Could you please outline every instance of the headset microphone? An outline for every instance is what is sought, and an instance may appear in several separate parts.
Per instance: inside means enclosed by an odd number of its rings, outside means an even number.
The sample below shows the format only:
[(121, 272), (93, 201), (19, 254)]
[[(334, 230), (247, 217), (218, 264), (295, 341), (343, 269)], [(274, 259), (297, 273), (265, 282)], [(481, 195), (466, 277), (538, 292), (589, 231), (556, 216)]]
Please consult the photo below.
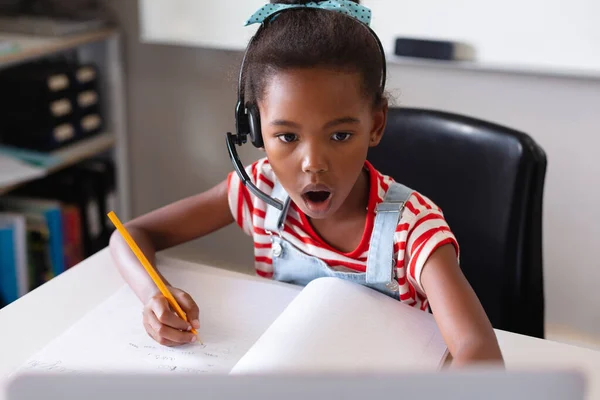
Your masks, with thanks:
[(256, 187), (251, 180), (246, 171), (239, 158), (235, 145), (241, 145), (247, 140), (239, 135), (234, 135), (227, 131), (227, 146), (230, 158), (236, 171), (242, 182), (253, 194), (268, 204), (280, 210), (284, 209), (284, 203), (279, 200), (268, 195)]

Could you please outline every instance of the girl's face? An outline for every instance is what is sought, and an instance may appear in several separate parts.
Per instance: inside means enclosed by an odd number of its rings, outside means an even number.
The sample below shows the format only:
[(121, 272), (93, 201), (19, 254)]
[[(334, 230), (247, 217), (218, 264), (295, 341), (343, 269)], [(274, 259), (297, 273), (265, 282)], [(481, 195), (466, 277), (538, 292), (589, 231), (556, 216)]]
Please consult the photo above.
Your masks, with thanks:
[(374, 110), (371, 99), (365, 97), (361, 89), (361, 76), (357, 73), (340, 72), (325, 68), (312, 69), (296, 69), (277, 72), (269, 81), (259, 105), (263, 138), (267, 157), (279, 181), (295, 203), (308, 216), (315, 219), (325, 219), (343, 209), (347, 198), (359, 181), (369, 147), (377, 145), (383, 133), (387, 111), (387, 104)]

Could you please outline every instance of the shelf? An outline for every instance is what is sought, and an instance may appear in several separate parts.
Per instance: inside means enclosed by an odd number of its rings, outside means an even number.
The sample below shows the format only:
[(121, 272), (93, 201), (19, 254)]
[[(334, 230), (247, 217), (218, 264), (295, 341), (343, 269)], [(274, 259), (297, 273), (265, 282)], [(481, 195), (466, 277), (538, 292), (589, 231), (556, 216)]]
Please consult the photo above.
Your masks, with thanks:
[(15, 64), (21, 63), (75, 48), (82, 45), (104, 40), (118, 32), (113, 28), (105, 28), (80, 34), (56, 37), (42, 37), (0, 32), (0, 40), (6, 40), (16, 43), (17, 49), (11, 52), (0, 53), (0, 69)]
[[(113, 147), (116, 141), (115, 135), (111, 133), (101, 133), (90, 138), (79, 141), (54, 152), (46, 153), (38, 153), (25, 150), (19, 154), (19, 158), (29, 160), (35, 160), (44, 170), (47, 175), (58, 171), (73, 165), (79, 162), (101, 153)], [(15, 189), (33, 179), (28, 179), (12, 185), (0, 187), (0, 195)]]
[(101, 153), (113, 147), (115, 143), (115, 136), (111, 133), (103, 133), (90, 138), (51, 153), (59, 162), (56, 164), (48, 168), (49, 173), (55, 172), (77, 163), (93, 156)]

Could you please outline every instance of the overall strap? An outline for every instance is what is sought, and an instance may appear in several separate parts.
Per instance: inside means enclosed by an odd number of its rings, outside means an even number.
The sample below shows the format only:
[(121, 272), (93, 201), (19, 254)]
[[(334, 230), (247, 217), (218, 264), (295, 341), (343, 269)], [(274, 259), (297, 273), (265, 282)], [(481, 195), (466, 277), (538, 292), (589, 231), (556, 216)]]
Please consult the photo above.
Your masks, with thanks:
[(291, 200), (284, 188), (280, 185), (279, 181), (275, 180), (274, 187), (272, 191), (271, 196), (284, 202), (284, 207), (281, 211), (272, 206), (267, 205), (265, 220), (265, 231), (273, 233), (280, 233), (282, 229), (290, 206)]
[(396, 229), (402, 212), (406, 203), (414, 190), (395, 182), (390, 185), (383, 201), (376, 206), (376, 215), (368, 253), (366, 276), (366, 282), (370, 284), (388, 284), (393, 281), (396, 263), (394, 259), (394, 238)]

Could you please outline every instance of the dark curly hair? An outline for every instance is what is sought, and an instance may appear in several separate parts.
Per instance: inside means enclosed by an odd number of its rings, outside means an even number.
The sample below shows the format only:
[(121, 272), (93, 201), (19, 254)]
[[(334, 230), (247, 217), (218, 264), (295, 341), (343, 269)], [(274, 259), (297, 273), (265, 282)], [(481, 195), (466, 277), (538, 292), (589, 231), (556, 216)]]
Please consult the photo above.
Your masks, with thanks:
[[(385, 98), (382, 86), (382, 71), (385, 58), (372, 34), (364, 24), (351, 17), (337, 12), (310, 8), (295, 9), (282, 12), (259, 28), (254, 39), (248, 46), (244, 70), (242, 73), (242, 90), (246, 101), (259, 101), (263, 95), (268, 78), (279, 71), (296, 68), (324, 67), (345, 72), (357, 72), (361, 74), (363, 82), (362, 87), (364, 95), (372, 99), (374, 105), (380, 105)], [(271, 3), (287, 4), (307, 4), (310, 0), (272, 0)]]

